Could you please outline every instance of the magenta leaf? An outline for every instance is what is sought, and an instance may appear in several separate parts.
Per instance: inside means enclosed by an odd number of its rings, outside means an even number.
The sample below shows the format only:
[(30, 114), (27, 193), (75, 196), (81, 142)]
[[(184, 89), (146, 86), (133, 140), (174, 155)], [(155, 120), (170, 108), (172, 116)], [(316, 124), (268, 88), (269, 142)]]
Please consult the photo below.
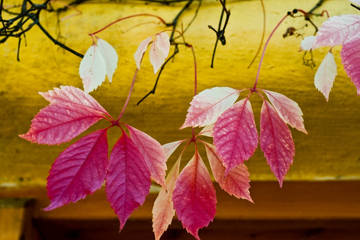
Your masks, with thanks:
[(277, 111), (284, 122), (297, 129), (298, 130), (303, 132), (307, 134), (307, 132), (304, 126), (303, 121), (304, 121), (302, 117), (303, 114), (300, 108), (296, 102), (292, 100), (281, 94), (267, 90), (263, 90)]
[(207, 125), (214, 123), (221, 114), (227, 109), (232, 106), (239, 96), (242, 90), (233, 89), (228, 87), (215, 87), (213, 88), (204, 90), (194, 97), (190, 104), (191, 106), (189, 107), (185, 122), (180, 129), (188, 127), (203, 127)]
[(92, 133), (84, 137), (75, 143), (69, 146), (66, 150), (61, 153), (52, 166), (47, 181), (47, 194), (51, 202), (49, 206), (43, 210), (48, 211), (62, 206), (71, 202), (75, 202), (100, 189), (105, 179), (108, 161), (107, 129), (103, 129)]
[(137, 67), (140, 71), (141, 62), (145, 52), (146, 52), (148, 46), (153, 36), (151, 36), (149, 37), (143, 41), (141, 43), (138, 47), (136, 53), (135, 51), (134, 57), (136, 64)]
[(261, 111), (260, 126), (261, 131), (260, 134), (260, 147), (263, 152), (268, 164), (278, 180), (281, 188), (282, 186), (283, 180), (293, 161), (293, 157), (295, 154), (295, 148), (291, 133), (288, 127), (270, 103), (265, 100), (262, 107)]
[(88, 49), (83, 58), (80, 64), (79, 73), (83, 81), (84, 89), (85, 92), (88, 93), (94, 90), (99, 86), (100, 86), (105, 79), (106, 74), (107, 74), (105, 61), (100, 51), (98, 46), (94, 44)]
[(112, 78), (115, 71), (117, 67), (118, 58), (116, 50), (108, 43), (107, 42), (103, 40), (98, 38), (97, 41), (97, 45), (103, 58), (105, 62), (106, 70), (106, 74), (108, 78), (110, 83), (112, 82)]
[(345, 43), (349, 40), (359, 32), (360, 32), (360, 15), (353, 15), (349, 14), (349, 15), (334, 16), (327, 19), (319, 29), (317, 33), (316, 40), (311, 49), (315, 49), (322, 46), (328, 46), (332, 47), (337, 45), (341, 45)]
[(176, 162), (168, 175), (166, 179), (166, 185), (167, 191), (163, 188), (161, 189), (159, 194), (154, 203), (153, 210), (152, 209), (153, 217), (153, 229), (155, 236), (155, 240), (159, 240), (162, 235), (166, 230), (171, 223), (175, 212), (172, 199), (174, 187), (175, 187), (175, 182), (179, 175), (179, 169), (180, 167), (181, 155)]
[(145, 133), (133, 127), (126, 125), (129, 130), (130, 136), (135, 145), (136, 145), (143, 156), (146, 163), (149, 169), (152, 179), (166, 189), (165, 182), (166, 168), (167, 170), (166, 162), (167, 158), (165, 156), (165, 152), (160, 143)]
[(149, 193), (151, 183), (150, 178), (150, 174), (144, 158), (138, 148), (130, 138), (129, 138), (124, 131), (121, 137), (114, 146), (114, 147), (111, 153), (107, 172), (105, 189), (108, 201), (120, 220), (120, 230), (123, 228), (131, 213), (143, 203), (147, 194)]
[(72, 86), (60, 86), (60, 88), (53, 88), (55, 89), (44, 93), (39, 92), (39, 94), (45, 98), (45, 99), (51, 103), (57, 103), (75, 105), (81, 108), (89, 108), (98, 111), (103, 114), (108, 116), (111, 118), (109, 114), (92, 96), (78, 88), (76, 88)]
[(245, 98), (235, 104), (224, 112), (218, 119), (215, 124), (214, 131), (214, 144), (223, 161), (223, 163), (226, 168), (225, 176), (235, 167), (251, 157), (254, 153), (258, 145), (258, 139), (259, 139), (256, 127), (253, 113), (250, 102), (247, 97)]
[(217, 153), (215, 147), (210, 144), (204, 144), (213, 174), (214, 178), (219, 184), (222, 189), (231, 195), (233, 195), (238, 198), (246, 199), (253, 203), (249, 190), (250, 186), (249, 181), (250, 183), (249, 175), (250, 175), (246, 166), (243, 164), (238, 165), (230, 171), (225, 178), (225, 172), (226, 168), (223, 166), (222, 161), (220, 157)]
[(182, 143), (186, 140), (179, 140), (181, 141), (177, 141), (169, 143), (162, 145), (162, 147), (164, 150), (165, 154), (165, 158), (168, 159), (181, 143)]
[(40, 110), (40, 112), (36, 115), (32, 121), (30, 130), (25, 134), (19, 136), (29, 141), (40, 144), (47, 144), (51, 145), (60, 144), (71, 140), (83, 132), (98, 121), (104, 117), (101, 112), (85, 107), (81, 107), (78, 105), (73, 104), (73, 105), (64, 104), (60, 101), (57, 105), (55, 102)]
[(323, 60), (319, 67), (317, 71), (314, 79), (314, 83), (316, 87), (325, 97), (328, 102), (329, 99), (329, 95), (335, 79), (335, 77), (337, 74), (337, 67), (334, 58), (333, 54), (329, 51), (328, 53)]
[(360, 69), (359, 71), (360, 58), (359, 54), (358, 54), (360, 50), (360, 34), (357, 34), (351, 39), (343, 45), (343, 47), (341, 51), (342, 62), (345, 70), (348, 76), (349, 76), (356, 87), (357, 91), (357, 95), (360, 95)]
[(211, 178), (204, 163), (203, 162), (197, 150), (194, 156), (185, 167), (180, 174), (179, 178), (177, 179), (173, 195), (173, 201), (175, 210), (179, 220), (181, 221), (184, 228), (197, 239), (199, 240), (198, 230), (201, 228), (206, 227), (214, 218), (216, 211), (216, 196), (215, 189), (212, 183)]

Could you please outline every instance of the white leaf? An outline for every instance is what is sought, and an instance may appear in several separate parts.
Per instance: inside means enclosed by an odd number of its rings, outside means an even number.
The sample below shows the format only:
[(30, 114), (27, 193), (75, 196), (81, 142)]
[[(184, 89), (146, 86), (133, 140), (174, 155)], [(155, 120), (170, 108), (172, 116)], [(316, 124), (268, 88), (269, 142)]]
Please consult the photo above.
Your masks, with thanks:
[(165, 61), (166, 56), (164, 54), (162, 50), (161, 50), (157, 47), (158, 43), (157, 44), (158, 40), (159, 39), (155, 38), (150, 48), (150, 54), (149, 52), (150, 60), (150, 61), (153, 66), (154, 70), (154, 74), (156, 74), (156, 73), (160, 68)]
[(316, 40), (316, 36), (310, 36), (306, 37), (303, 41), (302, 39), (300, 50), (301, 51), (308, 51), (312, 49), (312, 47)]
[(92, 45), (87, 51), (84, 56), (80, 64), (79, 73), (83, 81), (84, 89), (85, 92), (88, 93), (94, 90), (99, 86), (100, 86), (105, 79), (106, 73), (106, 66), (105, 61), (101, 54), (99, 49), (96, 45)]
[(152, 36), (150, 36), (142, 42), (141, 43), (138, 47), (136, 53), (135, 51), (134, 57), (136, 64), (137, 67), (140, 71), (140, 65), (144, 54), (147, 49), (147, 47), (150, 42), (152, 38)]
[(112, 77), (117, 67), (118, 57), (116, 51), (110, 44), (105, 41), (101, 39), (98, 39), (97, 41), (97, 45), (103, 58), (104, 58), (106, 67), (107, 75), (108, 78), (111, 84), (112, 81)]
[(314, 82), (317, 89), (321, 92), (322, 92), (328, 102), (329, 98), (329, 95), (334, 81), (337, 74), (337, 67), (334, 58), (333, 54), (329, 51), (328, 53), (323, 60), (318, 69), (315, 76), (315, 80)]
[(169, 53), (170, 47), (170, 41), (169, 36), (164, 32), (162, 32), (156, 35), (156, 39), (155, 44), (158, 49), (163, 53), (166, 59)]

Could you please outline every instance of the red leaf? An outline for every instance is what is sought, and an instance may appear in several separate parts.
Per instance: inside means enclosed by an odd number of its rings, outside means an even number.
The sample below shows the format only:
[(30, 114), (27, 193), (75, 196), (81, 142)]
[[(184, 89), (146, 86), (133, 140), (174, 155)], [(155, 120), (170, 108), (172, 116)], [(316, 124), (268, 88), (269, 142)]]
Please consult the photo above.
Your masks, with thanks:
[(253, 113), (250, 102), (247, 97), (236, 103), (222, 114), (215, 123), (214, 132), (214, 144), (218, 152), (224, 161), (223, 163), (226, 168), (226, 175), (235, 167), (251, 157), (254, 153), (258, 145), (258, 136)]
[(332, 47), (337, 45), (341, 45), (348, 41), (360, 31), (360, 15), (343, 15), (339, 16), (334, 16), (327, 19), (319, 29), (317, 33), (316, 40), (311, 49), (315, 49), (322, 46), (328, 46)]
[(261, 112), (260, 126), (261, 130), (260, 135), (260, 146), (263, 152), (268, 164), (273, 172), (277, 178), (281, 188), (283, 180), (293, 161), (293, 157), (295, 154), (295, 149), (291, 133), (288, 127), (284, 121), (280, 117), (272, 105), (265, 100), (262, 107)]
[(107, 162), (108, 156), (107, 129), (102, 129), (88, 135), (71, 145), (64, 151), (59, 156), (55, 161), (51, 168), (47, 181), (48, 196), (51, 202), (51, 204), (43, 210), (48, 211), (62, 206), (71, 202), (75, 202), (100, 189), (105, 179), (108, 161)]
[(30, 130), (25, 134), (19, 136), (29, 141), (38, 143), (39, 144), (47, 144), (51, 145), (60, 144), (71, 140), (83, 132), (102, 118), (104, 118), (101, 112), (85, 107), (80, 107), (74, 104), (72, 105), (55, 102), (40, 110), (40, 112), (36, 115), (32, 121)]
[(227, 87), (215, 87), (213, 88), (204, 90), (194, 97), (190, 104), (191, 106), (189, 107), (185, 122), (180, 129), (188, 127), (203, 127), (210, 124), (214, 123), (221, 114), (227, 109), (232, 106), (240, 94), (241, 90), (234, 89)]
[(185, 167), (180, 174), (179, 178), (177, 179), (173, 195), (173, 201), (175, 210), (179, 220), (181, 221), (184, 228), (197, 239), (199, 239), (198, 232), (199, 229), (207, 226), (214, 218), (216, 211), (216, 193), (209, 174), (206, 167), (197, 151), (194, 156)]
[(323, 60), (319, 67), (317, 71), (314, 79), (314, 83), (316, 87), (325, 97), (328, 102), (329, 99), (329, 95), (334, 81), (337, 74), (337, 67), (334, 58), (333, 54), (329, 51), (328, 53)]
[(167, 191), (163, 188), (161, 189), (159, 194), (154, 203), (153, 210), (152, 209), (153, 217), (153, 230), (155, 235), (155, 239), (158, 240), (166, 230), (171, 223), (175, 212), (172, 199), (174, 187), (175, 187), (175, 182), (179, 175), (179, 169), (180, 167), (181, 155), (176, 162), (168, 175), (166, 179), (166, 185)]
[(307, 134), (307, 132), (304, 126), (303, 121), (304, 121), (302, 117), (303, 114), (300, 108), (296, 102), (292, 100), (281, 94), (267, 90), (263, 90), (285, 123), (286, 123), (300, 131), (301, 131)]
[(120, 230), (123, 228), (131, 213), (143, 203), (147, 194), (149, 193), (151, 183), (150, 178), (150, 173), (143, 156), (132, 140), (131, 140), (124, 131), (121, 137), (114, 146), (114, 147), (111, 153), (108, 168), (108, 172), (106, 178), (106, 187), (105, 189), (108, 201), (109, 201), (112, 208), (118, 216), (120, 223)]
[(231, 195), (233, 195), (238, 198), (246, 199), (253, 203), (249, 190), (250, 186), (249, 181), (250, 183), (249, 175), (250, 175), (246, 166), (243, 164), (238, 165), (230, 171), (225, 178), (225, 172), (226, 168), (223, 166), (222, 161), (220, 157), (217, 153), (215, 147), (210, 144), (205, 144), (205, 147), (212, 171), (215, 179), (219, 184), (222, 189)]
[(55, 89), (44, 93), (38, 93), (42, 96), (48, 101), (51, 103), (66, 104), (75, 105), (79, 107), (80, 108), (89, 108), (98, 111), (103, 114), (108, 116), (111, 118), (109, 114), (92, 96), (78, 88), (76, 88), (72, 86), (60, 86), (60, 88), (53, 88)]
[(357, 91), (357, 95), (360, 95), (360, 72), (359, 68), (360, 62), (360, 58), (359, 54), (360, 48), (360, 35), (358, 34), (355, 36), (343, 45), (343, 47), (341, 51), (342, 62), (344, 66), (344, 68), (348, 76), (349, 76), (356, 87)]
[(143, 156), (151, 174), (151, 178), (156, 182), (166, 189), (165, 182), (166, 168), (167, 170), (165, 154), (164, 150), (160, 144), (160, 143), (145, 133), (134, 128), (128, 125), (126, 125), (129, 130), (130, 136), (135, 145), (136, 145)]

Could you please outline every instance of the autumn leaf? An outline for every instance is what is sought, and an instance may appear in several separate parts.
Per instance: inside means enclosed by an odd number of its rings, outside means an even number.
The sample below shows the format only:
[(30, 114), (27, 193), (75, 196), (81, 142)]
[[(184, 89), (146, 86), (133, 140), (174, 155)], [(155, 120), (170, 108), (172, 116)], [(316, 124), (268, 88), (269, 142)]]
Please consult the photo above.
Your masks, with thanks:
[(144, 203), (146, 195), (149, 193), (151, 183), (150, 178), (150, 173), (143, 156), (132, 140), (123, 132), (122, 136), (115, 144), (111, 153), (106, 178), (105, 192), (112, 209), (114, 210), (118, 217), (120, 222), (120, 230), (123, 228), (127, 220), (132, 212)]
[(48, 196), (51, 202), (49, 206), (43, 210), (48, 211), (62, 206), (71, 202), (75, 202), (86, 197), (88, 194), (92, 194), (96, 190), (100, 189), (105, 179), (108, 161), (108, 156), (107, 129), (103, 129), (92, 133), (84, 137), (75, 143), (69, 146), (66, 150), (61, 153), (52, 166), (47, 181)]
[(190, 104), (191, 106), (189, 107), (185, 122), (180, 129), (188, 127), (203, 127), (207, 125), (213, 124), (222, 113), (227, 109), (232, 106), (239, 96), (241, 92), (240, 90), (234, 89), (227, 87), (216, 87), (204, 90), (194, 97)]
[(253, 203), (249, 190), (250, 186), (249, 181), (250, 183), (249, 174), (247, 167), (243, 164), (239, 164), (229, 172), (226, 177), (225, 174), (226, 169), (223, 165), (220, 157), (217, 153), (215, 147), (210, 144), (205, 143), (205, 147), (206, 151), (215, 180), (218, 182), (221, 188), (228, 193), (240, 199), (240, 198), (245, 199)]
[(334, 82), (335, 78), (337, 74), (337, 67), (334, 58), (333, 54), (329, 51), (328, 53), (323, 60), (318, 69), (315, 76), (315, 80), (314, 83), (316, 87), (325, 97), (328, 102), (329, 99), (329, 95)]
[(108, 78), (110, 83), (112, 82), (112, 78), (115, 71), (117, 67), (118, 57), (116, 51), (110, 44), (103, 40), (98, 38), (97, 41), (97, 45), (103, 58), (105, 62), (106, 70), (106, 74)]
[(307, 37), (301, 42), (300, 51), (308, 51), (312, 50), (312, 46), (313, 46), (316, 40), (316, 36), (309, 36)]
[(359, 54), (360, 48), (360, 35), (358, 34), (357, 34), (343, 45), (341, 52), (342, 63), (347, 74), (351, 79), (357, 90), (357, 95), (360, 95), (360, 72), (359, 68), (360, 64), (360, 58)]
[(265, 99), (261, 110), (260, 127), (260, 147), (263, 152), (268, 164), (278, 180), (281, 188), (285, 175), (293, 162), (293, 157), (295, 154), (295, 148), (293, 140), (289, 128), (269, 102), (268, 103)]
[(215, 124), (214, 131), (214, 144), (223, 161), (223, 163), (226, 168), (225, 176), (235, 167), (251, 157), (254, 153), (258, 145), (258, 135), (253, 113), (250, 102), (247, 97), (245, 98), (235, 104), (224, 112), (218, 119)]
[(176, 141), (162, 145), (162, 147), (164, 150), (165, 154), (165, 158), (168, 159), (181, 143), (185, 141), (186, 140), (179, 140), (181, 141)]
[(148, 45), (151, 41), (153, 37), (154, 36), (150, 36), (141, 42), (141, 43), (138, 47), (136, 53), (135, 51), (134, 57), (136, 64), (137, 68), (140, 70), (141, 63), (145, 52), (146, 52)]
[(197, 239), (200, 239), (198, 232), (199, 229), (207, 226), (214, 218), (216, 211), (216, 196), (215, 189), (212, 183), (211, 178), (204, 163), (203, 162), (197, 150), (195, 154), (182, 171), (177, 179), (173, 195), (173, 201), (175, 210), (179, 220), (181, 221), (184, 228)]

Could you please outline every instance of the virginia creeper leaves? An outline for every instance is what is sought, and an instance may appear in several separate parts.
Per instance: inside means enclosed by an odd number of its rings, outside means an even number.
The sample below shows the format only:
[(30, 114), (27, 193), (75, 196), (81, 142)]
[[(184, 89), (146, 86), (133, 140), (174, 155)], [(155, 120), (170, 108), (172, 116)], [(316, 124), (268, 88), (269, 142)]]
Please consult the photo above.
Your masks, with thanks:
[(105, 189), (108, 201), (120, 220), (120, 230), (123, 228), (131, 213), (143, 203), (147, 194), (149, 193), (151, 183), (150, 178), (150, 173), (144, 158), (139, 150), (132, 140), (131, 140), (124, 131), (121, 137), (114, 146), (114, 147), (111, 153), (108, 168), (108, 172), (106, 178), (106, 185)]
[(216, 193), (209, 174), (197, 150), (193, 157), (181, 172), (177, 180), (173, 194), (173, 201), (175, 210), (179, 220), (182, 222), (183, 227), (197, 239), (199, 240), (198, 230), (201, 228), (206, 227), (214, 218), (216, 211)]
[(223, 161), (223, 163), (226, 168), (225, 176), (235, 167), (251, 157), (254, 153), (258, 145), (258, 136), (253, 113), (250, 102), (247, 97), (245, 98), (235, 104), (224, 112), (218, 119), (215, 124), (214, 131), (214, 144)]
[(334, 58), (333, 54), (329, 51), (328, 53), (323, 60), (318, 69), (315, 76), (315, 80), (314, 82), (316, 87), (325, 97), (328, 102), (329, 99), (329, 95), (334, 81), (337, 74), (337, 67)]
[(107, 168), (108, 156), (107, 129), (103, 129), (92, 133), (84, 137), (63, 151), (55, 161), (51, 168), (47, 181), (48, 196), (51, 202), (51, 204), (46, 208), (44, 210), (48, 211), (65, 205), (71, 202), (75, 202), (86, 197), (86, 195), (91, 194), (95, 191), (101, 188), (105, 178)]
[(262, 107), (261, 111), (260, 126), (260, 146), (269, 165), (272, 171), (277, 178), (281, 188), (284, 177), (293, 161), (293, 157), (295, 154), (295, 149), (293, 141), (290, 130), (286, 124), (281, 118), (271, 104), (265, 100)]
[(360, 58), (359, 54), (360, 48), (360, 35), (358, 34), (357, 34), (347, 42), (343, 46), (342, 50), (341, 51), (342, 62), (345, 70), (348, 76), (349, 76), (356, 87), (357, 91), (357, 95), (360, 95), (360, 70), (359, 72)]
[(233, 105), (236, 100), (242, 91), (234, 89), (227, 87), (215, 87), (215, 88), (204, 90), (194, 97), (190, 104), (191, 106), (189, 107), (185, 122), (181, 127), (181, 129), (188, 127), (202, 127), (214, 123), (221, 114), (228, 108)]

